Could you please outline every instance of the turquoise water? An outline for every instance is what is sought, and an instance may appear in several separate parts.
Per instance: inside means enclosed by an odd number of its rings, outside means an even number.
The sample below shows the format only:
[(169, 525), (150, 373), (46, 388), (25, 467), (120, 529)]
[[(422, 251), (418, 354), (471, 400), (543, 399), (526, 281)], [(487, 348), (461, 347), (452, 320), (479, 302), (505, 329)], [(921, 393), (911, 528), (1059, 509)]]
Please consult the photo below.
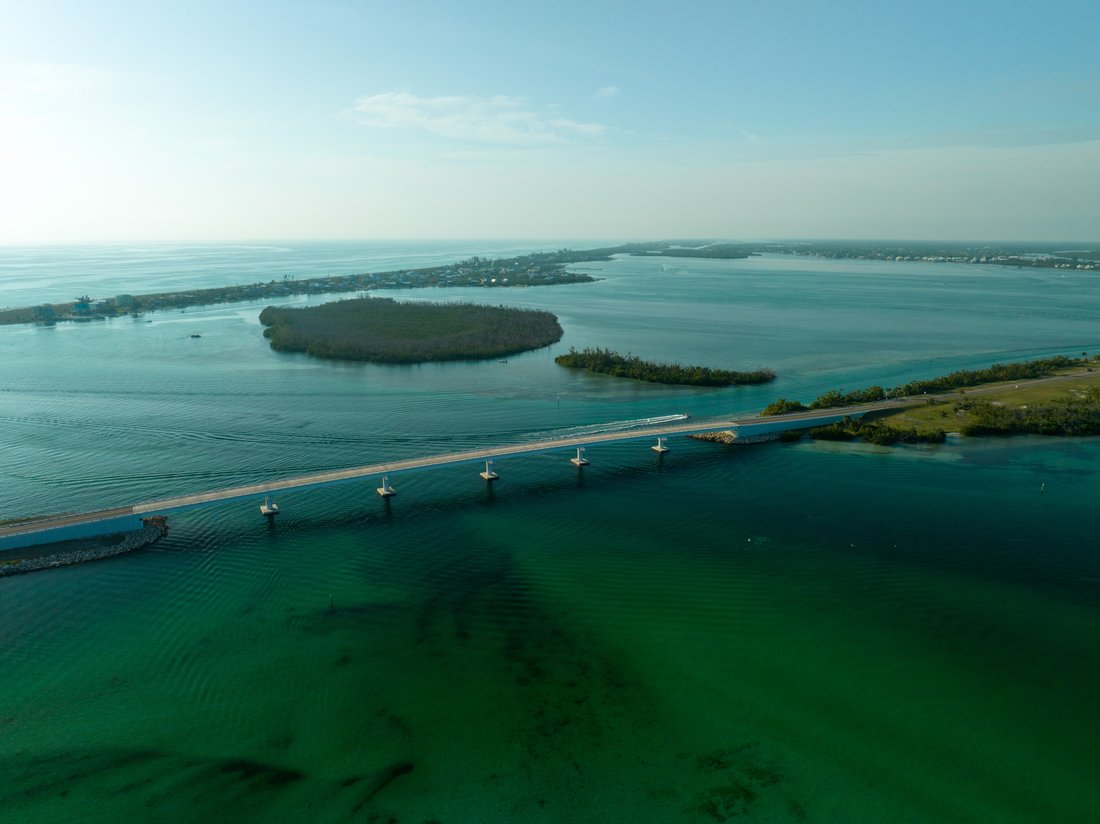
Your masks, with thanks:
[[(195, 820), (556, 821), (1086, 821), (1097, 807), (1100, 569), (1089, 508), (1100, 490), (1100, 441), (1020, 438), (898, 449), (805, 443), (732, 449), (678, 439), (663, 460), (637, 443), (591, 448), (583, 475), (554, 453), (496, 462), (503, 479), (488, 491), (472, 465), (390, 478), (400, 494), (386, 506), (366, 483), (282, 497), (280, 522), (269, 530), (252, 505), (216, 507), (173, 517), (171, 536), (149, 550), (110, 561), (0, 580), (0, 819), (18, 821)], [(674, 412), (708, 415), (753, 411), (779, 395), (806, 399), (831, 387), (898, 382), (998, 360), (1100, 349), (1095, 284), (1086, 277), (964, 266), (773, 258), (730, 261), (621, 260), (584, 266), (599, 283), (521, 290), (409, 291), (407, 299), (475, 299), (554, 310), (567, 332), (558, 346), (498, 362), (389, 367), (324, 363), (270, 352), (260, 336), (255, 304), (50, 328), (0, 327), (0, 517), (111, 505), (282, 475), (551, 435)], [(562, 348), (595, 344), (727, 368), (774, 367), (781, 377), (773, 386), (717, 390), (657, 387), (565, 371), (551, 361)], [(180, 282), (214, 286), (202, 267), (225, 250), (168, 256)], [(166, 253), (129, 276), (153, 290)], [(43, 291), (67, 289), (65, 272), (40, 278)], [(376, 269), (371, 249), (359, 249), (352, 270)]]

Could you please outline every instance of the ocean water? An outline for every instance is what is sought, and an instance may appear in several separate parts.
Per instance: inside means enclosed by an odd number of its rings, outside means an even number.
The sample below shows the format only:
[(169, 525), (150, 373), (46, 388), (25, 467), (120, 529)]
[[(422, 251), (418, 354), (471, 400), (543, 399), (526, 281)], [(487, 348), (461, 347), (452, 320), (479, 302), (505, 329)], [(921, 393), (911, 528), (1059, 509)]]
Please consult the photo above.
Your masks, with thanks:
[[(896, 449), (812, 442), (725, 448), (678, 438), (662, 459), (638, 443), (588, 449), (592, 465), (579, 473), (562, 453), (497, 461), (502, 480), (488, 490), (472, 465), (390, 477), (400, 495), (383, 503), (369, 482), (285, 496), (272, 529), (253, 506), (223, 505), (172, 517), (169, 538), (124, 558), (0, 580), (0, 820), (487, 821), (1083, 821), (1095, 816), (1100, 745), (1100, 569), (1090, 511), (1100, 489), (1100, 440), (1013, 438)], [(751, 412), (780, 396), (806, 400), (829, 388), (895, 383), (1003, 360), (1100, 350), (1098, 285), (1084, 274), (774, 256), (736, 261), (619, 260), (577, 266), (602, 279), (595, 283), (513, 290), (409, 290), (400, 299), (478, 300), (553, 310), (567, 332), (558, 345), (500, 361), (392, 367), (330, 363), (269, 351), (256, 318), (263, 304), (237, 304), (75, 325), (0, 328), (0, 517), (105, 507), (266, 478), (562, 434), (676, 412), (699, 416)], [(291, 259), (298, 275), (369, 271), (526, 250), (437, 244), (279, 246), (0, 250), (0, 305), (270, 279)], [(562, 370), (551, 359), (569, 346), (603, 345), (654, 358), (735, 368), (774, 367), (780, 378), (769, 386), (713, 390), (654, 386)]]

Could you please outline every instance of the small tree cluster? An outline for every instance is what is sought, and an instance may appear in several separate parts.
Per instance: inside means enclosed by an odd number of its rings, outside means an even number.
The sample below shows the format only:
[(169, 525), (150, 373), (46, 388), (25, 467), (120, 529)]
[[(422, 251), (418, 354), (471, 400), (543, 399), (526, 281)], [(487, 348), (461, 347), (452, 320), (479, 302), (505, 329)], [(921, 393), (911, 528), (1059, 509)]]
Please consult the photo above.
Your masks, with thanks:
[(704, 386), (722, 386), (765, 383), (775, 378), (774, 372), (767, 370), (743, 372), (715, 369), (709, 367), (651, 362), (630, 354), (624, 355), (604, 348), (587, 348), (579, 352), (572, 346), (568, 353), (556, 357), (555, 362), (565, 367), (586, 369), (593, 372), (640, 380), (653, 383)]

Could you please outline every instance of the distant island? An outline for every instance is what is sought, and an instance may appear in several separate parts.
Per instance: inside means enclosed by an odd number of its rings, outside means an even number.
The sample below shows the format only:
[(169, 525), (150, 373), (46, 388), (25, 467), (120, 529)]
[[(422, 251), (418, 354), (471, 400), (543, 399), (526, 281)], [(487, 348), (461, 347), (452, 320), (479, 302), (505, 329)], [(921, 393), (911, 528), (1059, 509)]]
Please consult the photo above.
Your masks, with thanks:
[(542, 347), (558, 341), (563, 333), (556, 317), (549, 312), (461, 303), (402, 303), (389, 298), (360, 298), (333, 302), (306, 308), (266, 307), (259, 316), (271, 348), (283, 352), (302, 352), (321, 358), (398, 364), (500, 357)]
[(700, 366), (688, 366), (651, 362), (630, 354), (625, 356), (610, 350), (599, 348), (586, 348), (579, 352), (571, 346), (569, 352), (555, 358), (555, 362), (565, 367), (585, 369), (592, 372), (663, 384), (701, 386), (727, 386), (741, 384), (759, 384), (774, 380), (775, 373), (767, 369), (748, 372), (729, 371)]

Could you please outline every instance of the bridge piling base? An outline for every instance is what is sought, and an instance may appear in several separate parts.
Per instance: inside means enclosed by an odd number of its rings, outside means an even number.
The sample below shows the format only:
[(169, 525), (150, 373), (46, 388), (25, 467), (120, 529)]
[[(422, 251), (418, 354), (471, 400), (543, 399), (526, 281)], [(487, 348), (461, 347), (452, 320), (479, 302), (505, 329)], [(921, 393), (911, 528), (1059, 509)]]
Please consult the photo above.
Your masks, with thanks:
[(265, 497), (264, 503), (260, 505), (259, 509), (262, 515), (266, 517), (269, 525), (274, 525), (275, 517), (280, 514), (280, 510), (277, 504), (271, 502), (269, 497)]
[(382, 485), (376, 490), (378, 495), (384, 499), (387, 499), (396, 495), (396, 491), (393, 487), (389, 485), (388, 476), (383, 476), (382, 481)]

